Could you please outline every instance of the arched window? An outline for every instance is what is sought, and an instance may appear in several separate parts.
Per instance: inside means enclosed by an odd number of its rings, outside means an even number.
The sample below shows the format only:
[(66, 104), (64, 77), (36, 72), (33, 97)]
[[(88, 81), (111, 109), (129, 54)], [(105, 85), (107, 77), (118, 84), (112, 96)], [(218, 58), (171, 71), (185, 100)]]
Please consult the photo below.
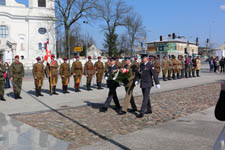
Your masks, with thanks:
[(6, 5), (6, 1), (4, 0), (0, 0), (0, 5), (4, 5), (5, 6)]
[(7, 38), (8, 36), (8, 27), (4, 25), (0, 25), (0, 38)]
[(46, 7), (46, 0), (38, 0), (38, 7)]

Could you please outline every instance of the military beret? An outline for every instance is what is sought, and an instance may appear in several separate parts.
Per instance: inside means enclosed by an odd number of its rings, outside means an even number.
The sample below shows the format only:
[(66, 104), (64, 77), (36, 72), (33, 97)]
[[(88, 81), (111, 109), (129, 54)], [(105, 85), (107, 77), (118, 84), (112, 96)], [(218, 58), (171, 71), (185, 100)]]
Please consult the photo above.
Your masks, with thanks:
[(137, 57), (135, 57), (134, 60), (137, 60)]
[(65, 57), (62, 59), (65, 61), (69, 60)]
[(119, 59), (119, 56), (116, 56), (116, 59)]
[(88, 59), (92, 59), (92, 57), (90, 56), (88, 56)]
[(98, 59), (101, 59), (103, 57), (99, 56), (98, 55)]
[(54, 58), (55, 58), (55, 55), (52, 54), (51, 57)]
[(18, 56), (20, 55), (17, 55), (16, 54), (15, 59), (20, 57)]
[(36, 60), (39, 61), (42, 59), (39, 57), (37, 57)]
[(73, 57), (76, 58), (76, 59), (80, 57), (77, 55)]

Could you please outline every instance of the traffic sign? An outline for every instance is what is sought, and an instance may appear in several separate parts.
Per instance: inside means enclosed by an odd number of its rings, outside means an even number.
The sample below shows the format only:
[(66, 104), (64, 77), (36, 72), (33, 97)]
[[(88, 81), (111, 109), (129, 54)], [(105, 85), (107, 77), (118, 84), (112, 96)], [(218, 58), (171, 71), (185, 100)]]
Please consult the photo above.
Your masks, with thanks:
[(83, 48), (81, 47), (74, 47), (74, 52), (79, 52), (83, 51)]

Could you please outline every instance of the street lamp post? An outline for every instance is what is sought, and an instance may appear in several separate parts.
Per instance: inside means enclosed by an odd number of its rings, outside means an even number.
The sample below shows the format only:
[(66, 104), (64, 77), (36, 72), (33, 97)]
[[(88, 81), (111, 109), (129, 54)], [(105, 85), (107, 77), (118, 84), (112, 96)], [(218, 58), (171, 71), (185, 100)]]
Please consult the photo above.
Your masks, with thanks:
[(84, 21), (82, 22), (86, 25), (85, 29), (86, 39), (86, 44), (85, 42), (86, 48), (86, 54), (85, 55), (87, 59), (88, 48), (88, 44), (87, 35), (87, 29), (88, 21)]

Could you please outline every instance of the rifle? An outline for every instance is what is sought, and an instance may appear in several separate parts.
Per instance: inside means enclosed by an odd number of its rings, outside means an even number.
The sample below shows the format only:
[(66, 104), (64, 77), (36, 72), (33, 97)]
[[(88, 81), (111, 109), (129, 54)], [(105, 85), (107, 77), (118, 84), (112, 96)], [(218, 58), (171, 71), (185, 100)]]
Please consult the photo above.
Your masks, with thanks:
[(49, 85), (50, 95), (52, 95), (52, 81), (50, 68), (50, 64), (47, 62), (46, 72), (46, 76), (49, 80)]

